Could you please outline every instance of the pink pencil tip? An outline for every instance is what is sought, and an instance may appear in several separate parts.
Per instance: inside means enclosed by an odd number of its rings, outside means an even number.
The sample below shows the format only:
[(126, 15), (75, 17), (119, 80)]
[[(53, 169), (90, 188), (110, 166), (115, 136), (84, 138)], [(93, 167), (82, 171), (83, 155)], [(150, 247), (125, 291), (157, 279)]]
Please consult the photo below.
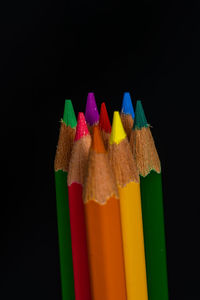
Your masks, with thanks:
[(79, 140), (80, 139), (84, 136), (88, 135), (89, 133), (85, 118), (84, 114), (83, 112), (79, 112), (78, 117), (76, 130), (75, 141)]

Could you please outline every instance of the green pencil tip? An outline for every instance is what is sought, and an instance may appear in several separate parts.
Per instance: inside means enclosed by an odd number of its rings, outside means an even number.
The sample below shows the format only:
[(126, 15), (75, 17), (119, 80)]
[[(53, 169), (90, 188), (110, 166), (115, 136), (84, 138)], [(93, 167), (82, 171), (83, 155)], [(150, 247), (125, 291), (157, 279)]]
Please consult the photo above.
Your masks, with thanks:
[(75, 128), (77, 124), (77, 122), (75, 114), (71, 100), (65, 100), (65, 105), (64, 109), (63, 120), (67, 126), (70, 126), (71, 128)]
[(150, 125), (147, 122), (144, 112), (141, 101), (139, 100), (138, 99), (136, 103), (135, 116), (134, 125), (134, 129), (142, 129), (143, 127), (147, 127)]

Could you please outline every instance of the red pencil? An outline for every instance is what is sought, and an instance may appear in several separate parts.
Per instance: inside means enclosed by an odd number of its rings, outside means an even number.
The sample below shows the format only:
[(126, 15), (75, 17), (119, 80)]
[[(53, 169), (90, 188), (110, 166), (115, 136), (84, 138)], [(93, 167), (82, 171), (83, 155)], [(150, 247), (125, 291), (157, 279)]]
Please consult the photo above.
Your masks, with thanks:
[(73, 266), (74, 274), (75, 296), (76, 300), (91, 300), (90, 284), (89, 275), (89, 271), (86, 236), (86, 231), (84, 211), (84, 207), (82, 195), (83, 184), (87, 167), (88, 156), (91, 143), (91, 137), (88, 130), (84, 115), (83, 113), (79, 113), (78, 117), (78, 121), (76, 130), (76, 134), (73, 147), (69, 166), (68, 179), (69, 208), (70, 214), (71, 238), (72, 246)]
[(108, 149), (109, 142), (111, 130), (111, 126), (109, 118), (106, 107), (105, 103), (104, 101), (101, 105), (100, 115), (99, 124), (99, 128), (100, 126), (101, 133), (104, 143), (106, 150)]

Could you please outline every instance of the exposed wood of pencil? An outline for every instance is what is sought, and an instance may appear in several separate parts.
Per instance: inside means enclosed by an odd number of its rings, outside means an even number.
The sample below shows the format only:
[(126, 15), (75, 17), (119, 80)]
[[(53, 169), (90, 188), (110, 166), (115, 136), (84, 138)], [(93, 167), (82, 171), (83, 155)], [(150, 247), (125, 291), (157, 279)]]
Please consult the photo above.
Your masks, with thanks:
[(161, 171), (161, 167), (160, 162), (152, 135), (149, 126), (147, 127), (143, 127), (142, 129), (138, 130), (132, 130), (130, 141), (130, 144), (138, 170), (140, 175), (144, 177), (146, 176), (153, 170), (158, 173), (162, 172)]
[(110, 137), (110, 133), (108, 133), (103, 130), (101, 130), (101, 133), (102, 137), (106, 150), (108, 149), (109, 141)]
[(128, 139), (130, 139), (131, 134), (134, 123), (134, 121), (131, 115), (130, 114), (126, 114), (122, 113), (120, 114), (122, 123), (125, 131), (127, 135)]
[(74, 129), (76, 128), (71, 128), (71, 126), (67, 126), (65, 122), (62, 119), (60, 129), (59, 138), (56, 152), (54, 164), (54, 170), (56, 171), (61, 170), (67, 172), (68, 172), (69, 163), (71, 155), (72, 148), (76, 130)]
[(92, 292), (92, 300), (126, 300), (125, 276), (124, 271), (123, 253), (121, 229), (119, 200), (114, 175), (111, 170), (108, 159), (98, 127), (94, 127), (93, 143), (92, 148), (90, 151), (88, 167), (88, 173), (84, 189), (84, 198), (87, 229), (87, 234), (89, 257)]

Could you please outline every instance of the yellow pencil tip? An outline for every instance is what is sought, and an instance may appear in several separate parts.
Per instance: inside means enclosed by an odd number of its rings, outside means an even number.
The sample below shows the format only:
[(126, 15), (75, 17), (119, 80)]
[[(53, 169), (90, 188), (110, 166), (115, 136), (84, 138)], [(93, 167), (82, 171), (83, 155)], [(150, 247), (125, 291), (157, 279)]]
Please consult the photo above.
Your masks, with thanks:
[(117, 144), (121, 142), (122, 140), (126, 138), (126, 134), (123, 127), (121, 120), (120, 115), (118, 111), (115, 111), (113, 117), (112, 128), (110, 138), (110, 144), (116, 143)]

